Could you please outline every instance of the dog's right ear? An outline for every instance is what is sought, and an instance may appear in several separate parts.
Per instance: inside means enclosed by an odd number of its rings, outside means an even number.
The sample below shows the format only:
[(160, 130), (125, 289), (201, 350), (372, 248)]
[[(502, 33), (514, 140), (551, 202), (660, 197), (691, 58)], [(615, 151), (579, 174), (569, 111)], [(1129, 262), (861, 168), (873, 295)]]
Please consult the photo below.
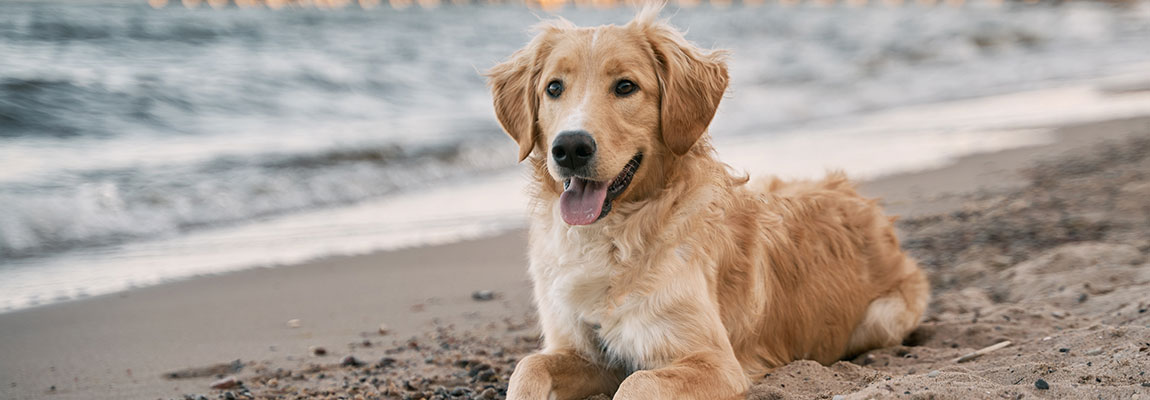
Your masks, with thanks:
[(542, 68), (542, 62), (545, 52), (545, 32), (542, 32), (525, 47), (517, 51), (507, 60), (491, 68), (486, 74), (493, 97), (495, 113), (503, 128), (519, 145), (519, 161), (524, 160), (531, 152), (534, 147), (538, 131), (537, 123), (538, 97), (535, 91)]

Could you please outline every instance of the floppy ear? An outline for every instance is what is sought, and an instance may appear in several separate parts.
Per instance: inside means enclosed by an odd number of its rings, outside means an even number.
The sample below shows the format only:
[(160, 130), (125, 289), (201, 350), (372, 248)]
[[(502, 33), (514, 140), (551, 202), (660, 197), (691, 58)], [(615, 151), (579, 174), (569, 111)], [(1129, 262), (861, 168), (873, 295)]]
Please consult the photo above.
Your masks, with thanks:
[(535, 88), (541, 68), (541, 55), (544, 39), (539, 35), (524, 48), (514, 53), (511, 58), (491, 68), (486, 74), (493, 97), (495, 113), (503, 128), (519, 144), (519, 162), (524, 159), (532, 152), (537, 134), (536, 119), (538, 104)]
[(704, 133), (715, 114), (729, 81), (725, 51), (705, 51), (688, 42), (682, 34), (664, 22), (653, 20), (656, 12), (645, 10), (632, 23), (645, 34), (653, 55), (660, 86), (661, 135), (666, 146), (678, 155), (686, 154)]

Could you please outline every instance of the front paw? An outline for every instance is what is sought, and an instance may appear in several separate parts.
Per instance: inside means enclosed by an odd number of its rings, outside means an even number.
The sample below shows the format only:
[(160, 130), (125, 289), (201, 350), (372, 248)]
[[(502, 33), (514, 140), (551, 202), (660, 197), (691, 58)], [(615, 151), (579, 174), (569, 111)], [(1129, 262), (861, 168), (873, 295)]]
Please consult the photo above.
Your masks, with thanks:
[(507, 400), (549, 400), (551, 392), (551, 378), (546, 368), (544, 356), (537, 354), (532, 354), (519, 361), (512, 374), (509, 384), (507, 395)]

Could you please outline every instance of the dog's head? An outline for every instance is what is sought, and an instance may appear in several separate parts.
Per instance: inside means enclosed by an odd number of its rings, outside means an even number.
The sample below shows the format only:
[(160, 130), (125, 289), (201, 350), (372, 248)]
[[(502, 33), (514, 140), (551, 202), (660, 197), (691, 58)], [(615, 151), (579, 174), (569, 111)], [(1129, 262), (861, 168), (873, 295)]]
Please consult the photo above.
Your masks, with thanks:
[(662, 173), (654, 164), (666, 164), (688, 153), (705, 131), (715, 113), (729, 80), (722, 52), (706, 52), (687, 42), (681, 33), (663, 21), (655, 20), (658, 9), (646, 9), (625, 26), (576, 27), (563, 19), (541, 23), (537, 36), (525, 47), (488, 72), (497, 117), (508, 134), (518, 143), (521, 162), (534, 152), (545, 159), (546, 170), (555, 185), (563, 185), (559, 199), (562, 218), (571, 225), (588, 225), (608, 214), (612, 201), (623, 201), (634, 192), (633, 183)]

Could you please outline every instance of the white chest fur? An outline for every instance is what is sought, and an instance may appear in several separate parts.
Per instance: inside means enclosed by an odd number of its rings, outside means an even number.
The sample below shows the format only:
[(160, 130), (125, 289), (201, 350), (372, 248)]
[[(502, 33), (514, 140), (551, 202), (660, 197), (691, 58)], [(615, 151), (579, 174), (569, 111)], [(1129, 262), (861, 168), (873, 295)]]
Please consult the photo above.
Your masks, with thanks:
[[(673, 320), (667, 319), (668, 309), (680, 310), (693, 297), (706, 296), (705, 287), (691, 287), (692, 283), (703, 282), (703, 278), (670, 281), (642, 293), (626, 293), (611, 285), (617, 283), (618, 274), (644, 265), (618, 260), (618, 244), (601, 230), (569, 227), (564, 224), (535, 227), (542, 231), (531, 248), (531, 270), (535, 283), (536, 299), (545, 333), (547, 341), (548, 345), (570, 345), (588, 356), (631, 369), (644, 369), (662, 366), (675, 354), (689, 350), (681, 347), (696, 341), (698, 332), (690, 332), (690, 327), (676, 326)], [(666, 264), (684, 264), (683, 254), (677, 251), (667, 255), (630, 253), (645, 262), (660, 263), (663, 270), (667, 268), (682, 269)]]

